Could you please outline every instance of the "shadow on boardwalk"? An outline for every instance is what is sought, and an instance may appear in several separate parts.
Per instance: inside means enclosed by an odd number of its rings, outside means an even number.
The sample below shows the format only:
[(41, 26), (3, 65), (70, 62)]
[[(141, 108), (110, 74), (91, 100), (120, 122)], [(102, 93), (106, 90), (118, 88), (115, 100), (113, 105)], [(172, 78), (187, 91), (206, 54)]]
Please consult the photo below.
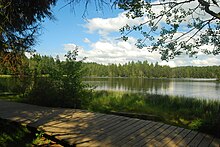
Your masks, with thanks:
[(131, 146), (197, 146), (213, 146), (220, 147), (220, 140), (209, 135), (185, 129), (156, 122), (136, 119), (120, 116), (102, 114), (98, 113), (94, 113), (86, 111), (74, 109), (55, 108), (51, 108), (32, 105), (5, 101), (0, 101), (0, 117), (9, 120), (14, 121), (33, 127), (37, 128), (44, 131), (48, 135), (52, 136), (56, 139), (63, 141), (70, 145), (75, 146), (122, 146), (126, 147)]

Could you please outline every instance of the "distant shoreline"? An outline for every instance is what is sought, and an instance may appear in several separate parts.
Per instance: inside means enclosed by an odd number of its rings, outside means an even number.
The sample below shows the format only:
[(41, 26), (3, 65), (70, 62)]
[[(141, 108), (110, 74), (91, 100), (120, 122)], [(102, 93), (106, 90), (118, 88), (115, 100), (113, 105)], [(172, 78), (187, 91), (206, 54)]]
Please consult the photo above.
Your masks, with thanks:
[[(134, 78), (143, 79), (161, 80), (177, 80), (192, 81), (205, 81), (203, 82), (208, 81), (206, 82), (213, 81), (220, 81), (220, 79), (214, 78), (173, 78), (159, 77), (161, 78), (155, 77), (104, 77), (90, 76), (86, 76), (82, 78), (85, 79), (99, 79), (97, 78), (103, 79), (107, 79), (111, 78), (118, 79), (130, 79)], [(19, 75), (0, 75), (0, 78), (6, 78), (15, 77), (19, 77)], [(39, 75), (36, 77), (47, 77), (50, 75)], [(24, 75), (24, 77), (32, 77), (29, 75)]]
[(160, 80), (177, 80), (192, 81), (219, 81), (219, 79), (215, 78), (169, 78), (163, 77), (159, 78), (155, 77), (148, 78), (150, 77), (99, 77), (93, 76), (89, 77), (87, 76), (82, 78), (87, 79), (91, 79), (89, 78), (94, 79), (107, 79), (111, 78), (118, 79), (130, 79), (134, 78), (141, 79), (145, 79)]

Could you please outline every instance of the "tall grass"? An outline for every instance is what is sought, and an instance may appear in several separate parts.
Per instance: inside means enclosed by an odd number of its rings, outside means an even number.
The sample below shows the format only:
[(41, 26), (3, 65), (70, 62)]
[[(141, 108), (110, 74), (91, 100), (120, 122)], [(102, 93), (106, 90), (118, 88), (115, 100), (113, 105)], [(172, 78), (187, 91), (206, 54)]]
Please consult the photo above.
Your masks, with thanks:
[(87, 107), (89, 110), (101, 112), (109, 112), (113, 111), (120, 112), (128, 112), (152, 115), (158, 116), (166, 123), (183, 127), (190, 129), (197, 130), (215, 135), (220, 137), (220, 101), (215, 100), (199, 99), (183, 97), (162, 95), (148, 94), (129, 93), (117, 92), (97, 91), (93, 93), (93, 97)]

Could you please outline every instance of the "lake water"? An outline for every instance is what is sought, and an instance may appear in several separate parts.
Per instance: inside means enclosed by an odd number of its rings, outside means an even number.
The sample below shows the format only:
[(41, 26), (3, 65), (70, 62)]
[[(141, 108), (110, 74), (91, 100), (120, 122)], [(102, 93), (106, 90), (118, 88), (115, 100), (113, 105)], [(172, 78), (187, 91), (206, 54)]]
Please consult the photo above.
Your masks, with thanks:
[(120, 91), (131, 92), (150, 93), (154, 94), (173, 95), (177, 96), (175, 95), (190, 97), (209, 99), (219, 99), (220, 101), (220, 82), (218, 82), (213, 79), (157, 79), (137, 78), (86, 78), (85, 81), (95, 86), (97, 86), (95, 90), (107, 90)]
[[(85, 78), (84, 81), (92, 85), (96, 86), (96, 90), (104, 90), (123, 91), (127, 92), (150, 93), (155, 94), (172, 95), (176, 95), (190, 97), (209, 99), (216, 99), (220, 100), (220, 82), (218, 82), (213, 79), (157, 79), (137, 78)], [(0, 93), (9, 91), (10, 92), (21, 92), (21, 91), (25, 86), (26, 85), (30, 84), (30, 80), (25, 80), (25, 82), (22, 82), (16, 78), (0, 78)]]

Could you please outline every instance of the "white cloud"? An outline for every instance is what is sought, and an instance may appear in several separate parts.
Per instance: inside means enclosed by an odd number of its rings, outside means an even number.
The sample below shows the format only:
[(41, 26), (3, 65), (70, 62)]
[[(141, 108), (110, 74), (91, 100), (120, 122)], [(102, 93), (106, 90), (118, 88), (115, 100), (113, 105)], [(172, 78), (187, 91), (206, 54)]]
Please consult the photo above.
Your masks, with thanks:
[(195, 66), (202, 66), (215, 65), (219, 65), (220, 64), (220, 60), (219, 60), (218, 56), (211, 56), (211, 55), (208, 57), (204, 57), (203, 55), (203, 58), (195, 59), (191, 61), (191, 64)]
[(158, 64), (164, 66), (165, 65), (169, 65), (171, 67), (176, 67), (177, 66), (175, 62), (173, 61), (168, 61), (170, 62), (164, 61), (163, 61)]
[(88, 19), (88, 23), (83, 26), (88, 29), (88, 33), (92, 33), (97, 32), (99, 35), (104, 36), (105, 36), (112, 32), (119, 32), (119, 29), (126, 25), (127, 24), (133, 25), (137, 25), (140, 24), (141, 21), (140, 20), (144, 18), (134, 19), (129, 19), (125, 16), (126, 12), (122, 12), (124, 13), (119, 13), (117, 17), (111, 18), (105, 18), (107, 19), (101, 18), (96, 18)]
[[(83, 57), (87, 57), (87, 62), (95, 62), (104, 64), (115, 63), (119, 64), (119, 63), (123, 64), (126, 63), (130, 61), (142, 61), (147, 60), (150, 62), (154, 62), (154, 63), (159, 60), (160, 60), (160, 56), (157, 52), (151, 53), (146, 50), (148, 49), (138, 49), (134, 44), (135, 39), (131, 38), (126, 42), (119, 40), (105, 41), (107, 40), (100, 40), (96, 42), (90, 44), (91, 48), (91, 50), (86, 50), (81, 47), (78, 47), (79, 53), (79, 59), (82, 59)], [(64, 46), (64, 50), (69, 51), (69, 50), (73, 50), (76, 48), (76, 44), (65, 44)]]
[(70, 43), (68, 44), (64, 44), (64, 50), (67, 51), (72, 51), (76, 49), (77, 45), (76, 44), (72, 44)]

